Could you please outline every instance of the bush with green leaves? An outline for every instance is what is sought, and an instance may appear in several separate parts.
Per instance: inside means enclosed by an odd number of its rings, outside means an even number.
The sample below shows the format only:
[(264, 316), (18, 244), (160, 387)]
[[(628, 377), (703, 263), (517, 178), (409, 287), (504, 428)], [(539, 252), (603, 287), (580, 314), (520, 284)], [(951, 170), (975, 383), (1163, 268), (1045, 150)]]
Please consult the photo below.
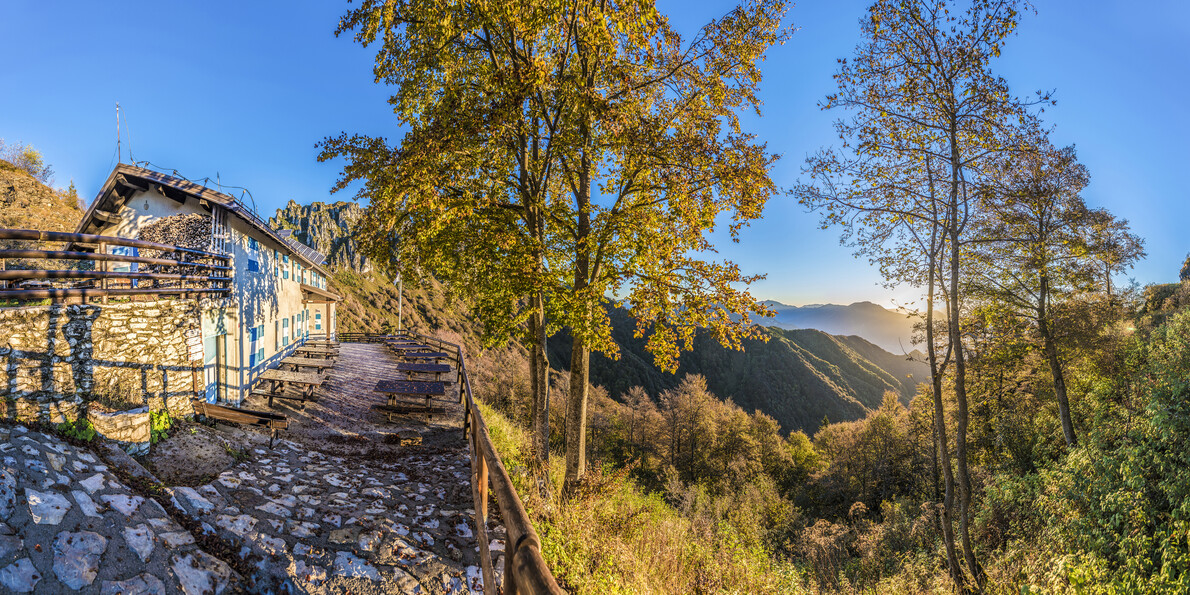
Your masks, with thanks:
[(1040, 501), (1056, 524), (1060, 538), (1076, 557), (1068, 578), (1074, 586), (1098, 592), (1160, 593), (1190, 591), (1190, 450), (1190, 316), (1190, 310), (1173, 315), (1147, 339), (1137, 338), (1128, 353), (1126, 375), (1117, 379), (1110, 391), (1095, 395), (1098, 417), (1084, 447), (1073, 451), (1062, 464), (1046, 476), (1047, 487)]
[(95, 438), (97, 434), (91, 422), (84, 418), (80, 418), (73, 422), (69, 421), (65, 421), (58, 425), (58, 432), (69, 438), (89, 442)]
[(173, 421), (169, 414), (168, 410), (164, 410), (150, 412), (151, 443), (156, 443), (168, 438), (168, 430), (173, 426)]

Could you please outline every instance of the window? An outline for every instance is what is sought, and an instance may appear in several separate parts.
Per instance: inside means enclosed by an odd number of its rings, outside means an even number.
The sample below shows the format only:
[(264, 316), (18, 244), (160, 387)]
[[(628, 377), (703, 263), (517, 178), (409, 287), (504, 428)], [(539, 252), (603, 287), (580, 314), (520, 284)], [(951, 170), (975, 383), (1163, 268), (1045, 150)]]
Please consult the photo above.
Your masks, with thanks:
[(263, 344), (264, 324), (249, 329), (250, 352), (250, 367), (253, 368), (264, 362), (264, 349)]
[(247, 255), (247, 270), (250, 272), (260, 272), (260, 265), (259, 261), (260, 247), (256, 239), (248, 237), (246, 253)]
[(282, 340), (284, 346), (288, 346), (289, 342), (289, 319), (282, 319)]
[(315, 330), (321, 330), (322, 326), (321, 322), (322, 316), (320, 312), (316, 312), (314, 316), (315, 324)]
[(289, 260), (288, 255), (283, 255), (282, 257), (284, 266), (282, 268), (283, 273), (282, 274), (284, 279), (288, 280), (290, 275), (290, 271)]

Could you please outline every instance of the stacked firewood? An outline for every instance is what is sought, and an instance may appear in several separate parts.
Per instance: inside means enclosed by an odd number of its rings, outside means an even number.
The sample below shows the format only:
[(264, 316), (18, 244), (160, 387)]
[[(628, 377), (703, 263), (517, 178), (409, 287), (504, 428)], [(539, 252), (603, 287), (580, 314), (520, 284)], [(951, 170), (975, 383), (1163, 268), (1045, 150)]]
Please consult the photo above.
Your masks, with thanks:
[(138, 234), (138, 239), (158, 243), (174, 245), (186, 248), (201, 250), (209, 250), (211, 245), (211, 216), (207, 214), (181, 214), (161, 218), (143, 227)]
[[(138, 239), (157, 243), (173, 245), (186, 248), (209, 251), (211, 247), (211, 236), (212, 220), (209, 214), (181, 214), (161, 218), (143, 227), (138, 234)], [(141, 250), (139, 255), (156, 258), (192, 260), (192, 258), (177, 253), (153, 250)], [(189, 273), (194, 271), (183, 271), (177, 266), (151, 265), (142, 270), (161, 273)], [(162, 285), (172, 285), (170, 282)]]

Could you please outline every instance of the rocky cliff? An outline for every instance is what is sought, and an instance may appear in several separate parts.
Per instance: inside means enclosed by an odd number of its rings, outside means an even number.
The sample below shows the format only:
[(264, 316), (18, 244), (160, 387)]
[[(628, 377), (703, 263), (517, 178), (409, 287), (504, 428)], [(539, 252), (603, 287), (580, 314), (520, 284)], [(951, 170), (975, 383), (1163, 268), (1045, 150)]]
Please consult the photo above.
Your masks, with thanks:
[(355, 236), (355, 230), (363, 216), (363, 210), (357, 203), (340, 201), (330, 204), (315, 202), (309, 205), (301, 205), (291, 200), (268, 221), (273, 228), (292, 230), (296, 240), (313, 248), (326, 255), (328, 264), (337, 268), (347, 268), (364, 273), (371, 272), (372, 266), (360, 252)]

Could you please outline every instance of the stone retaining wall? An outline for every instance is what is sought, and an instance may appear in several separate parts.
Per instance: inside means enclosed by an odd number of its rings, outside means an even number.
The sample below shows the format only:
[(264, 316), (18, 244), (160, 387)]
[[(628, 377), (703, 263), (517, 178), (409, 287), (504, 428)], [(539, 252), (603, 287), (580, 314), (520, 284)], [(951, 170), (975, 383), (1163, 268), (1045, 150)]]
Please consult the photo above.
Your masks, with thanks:
[[(193, 413), (189, 400), (195, 395), (194, 363), (188, 360), (185, 331), (200, 329), (199, 306), (195, 300), (161, 300), (114, 304), (56, 304), (36, 307), (0, 308), (0, 398), (4, 399), (0, 417), (22, 420), (59, 422), (77, 419), (86, 400), (104, 397), (146, 407), (142, 415), (125, 416), (118, 422), (100, 417), (91, 420), (101, 434), (113, 431), (123, 443), (137, 443), (141, 433), (148, 442), (148, 410), (168, 409), (173, 416), (179, 417)], [(134, 435), (138, 440), (126, 440)]]

